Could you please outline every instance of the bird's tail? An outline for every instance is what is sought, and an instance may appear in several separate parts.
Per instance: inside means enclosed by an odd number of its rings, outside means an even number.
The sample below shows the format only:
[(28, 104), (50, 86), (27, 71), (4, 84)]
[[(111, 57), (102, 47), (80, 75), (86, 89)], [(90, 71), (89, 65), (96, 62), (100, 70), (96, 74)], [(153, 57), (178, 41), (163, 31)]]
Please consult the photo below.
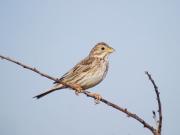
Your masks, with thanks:
[(61, 84), (58, 84), (56, 85), (52, 88), (45, 92), (40, 94), (33, 97), (34, 98), (38, 99), (43, 97), (46, 96), (46, 95), (51, 93), (57, 90), (59, 90), (65, 88), (65, 86)]

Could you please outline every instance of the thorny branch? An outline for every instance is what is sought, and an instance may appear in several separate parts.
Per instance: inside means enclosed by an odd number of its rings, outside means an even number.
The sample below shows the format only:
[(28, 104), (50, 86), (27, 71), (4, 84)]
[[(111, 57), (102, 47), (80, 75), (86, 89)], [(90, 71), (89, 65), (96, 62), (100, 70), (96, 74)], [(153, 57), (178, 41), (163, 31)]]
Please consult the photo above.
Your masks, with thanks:
[[(125, 108), (119, 106), (103, 98), (100, 101), (104, 103), (109, 106), (113, 107), (113, 108), (122, 112), (128, 116), (129, 117), (133, 118), (139, 122), (146, 128), (150, 130), (154, 135), (160, 135), (161, 133), (162, 121), (162, 117), (161, 104), (159, 94), (158, 88), (151, 76), (147, 71), (146, 74), (149, 78), (153, 85), (155, 90), (158, 102), (159, 109), (158, 113), (159, 111), (159, 122), (158, 129), (155, 128), (149, 124), (144, 120), (141, 118), (136, 114), (129, 111)], [(46, 74), (41, 72), (35, 68), (28, 66), (18, 61), (12, 59), (8, 57), (0, 55), (0, 58), (3, 60), (4, 59), (11, 62), (16, 64), (22, 67), (37, 73), (37, 74), (41, 74), (40, 75), (49, 79), (57, 82), (58, 80), (59, 79), (50, 76)], [(86, 91), (84, 91), (83, 94), (84, 94), (88, 97), (90, 97), (96, 99), (95, 97), (90, 94), (90, 92)]]
[(145, 74), (146, 74), (153, 85), (157, 98), (158, 106), (158, 116), (159, 114), (158, 122), (158, 126), (157, 130), (159, 134), (161, 133), (162, 125), (162, 109), (161, 105), (160, 94), (158, 90), (158, 88), (155, 82), (151, 76), (151, 74), (149, 74), (146, 70)]

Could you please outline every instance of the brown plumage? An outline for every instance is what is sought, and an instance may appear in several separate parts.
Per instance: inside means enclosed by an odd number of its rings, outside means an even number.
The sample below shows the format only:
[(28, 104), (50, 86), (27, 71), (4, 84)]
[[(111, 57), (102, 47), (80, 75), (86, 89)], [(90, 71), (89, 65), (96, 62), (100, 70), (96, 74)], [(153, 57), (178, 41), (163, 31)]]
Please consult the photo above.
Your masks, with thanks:
[[(96, 44), (94, 48), (90, 51), (90, 53), (87, 57), (77, 64), (68, 72), (61, 77), (58, 82), (54, 82), (56, 83), (54, 86), (54, 87), (47, 91), (34, 97), (38, 99), (50, 93), (60, 89), (67, 88), (69, 87), (74, 89), (78, 93), (82, 92), (82, 91), (87, 89), (93, 87), (101, 82), (105, 77), (107, 73), (108, 69), (108, 55), (114, 51), (114, 49), (110, 47), (110, 46), (103, 42), (99, 42), (101, 43)], [(62, 84), (67, 84), (66, 86)]]

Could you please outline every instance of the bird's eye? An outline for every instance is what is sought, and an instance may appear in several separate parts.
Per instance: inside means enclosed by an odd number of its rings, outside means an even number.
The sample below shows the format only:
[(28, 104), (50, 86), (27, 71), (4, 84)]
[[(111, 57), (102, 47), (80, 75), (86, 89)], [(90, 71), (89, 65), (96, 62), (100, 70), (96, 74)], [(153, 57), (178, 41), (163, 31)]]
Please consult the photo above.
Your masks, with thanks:
[(106, 48), (102, 47), (101, 50), (104, 50)]

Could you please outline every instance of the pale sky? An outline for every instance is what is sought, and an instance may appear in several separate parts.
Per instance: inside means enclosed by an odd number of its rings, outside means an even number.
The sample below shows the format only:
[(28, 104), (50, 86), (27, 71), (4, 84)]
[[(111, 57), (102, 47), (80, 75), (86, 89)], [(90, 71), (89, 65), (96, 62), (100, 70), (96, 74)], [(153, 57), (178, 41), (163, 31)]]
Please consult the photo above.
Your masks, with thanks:
[[(0, 0), (0, 54), (11, 57), (34, 67), (54, 77), (60, 77), (79, 61), (87, 56), (92, 47), (98, 42), (105, 41), (117, 51), (110, 56), (110, 66), (108, 74), (105, 80), (96, 87), (89, 89), (89, 91), (100, 93), (104, 98), (124, 107), (137, 114), (151, 124), (155, 125), (152, 116), (152, 110), (157, 110), (157, 104), (155, 94), (152, 85), (143, 72), (148, 70), (152, 75), (159, 87), (163, 111), (163, 135), (176, 135), (180, 134), (180, 129), (178, 125), (180, 110), (179, 104), (180, 102), (180, 80), (179, 76), (180, 62), (180, 37), (180, 1), (176, 0), (153, 0), (149, 1), (139, 0), (88, 0), (28, 0)], [(55, 92), (37, 101), (31, 97), (47, 90), (53, 85), (51, 81), (34, 73), (9, 62), (0, 60), (0, 80), (1, 84), (0, 105), (0, 135), (7, 135), (92, 135), (151, 135), (151, 133), (140, 124), (134, 120), (102, 103), (98, 105), (94, 105), (94, 101), (84, 95), (76, 96), (73, 91), (65, 90)]]

